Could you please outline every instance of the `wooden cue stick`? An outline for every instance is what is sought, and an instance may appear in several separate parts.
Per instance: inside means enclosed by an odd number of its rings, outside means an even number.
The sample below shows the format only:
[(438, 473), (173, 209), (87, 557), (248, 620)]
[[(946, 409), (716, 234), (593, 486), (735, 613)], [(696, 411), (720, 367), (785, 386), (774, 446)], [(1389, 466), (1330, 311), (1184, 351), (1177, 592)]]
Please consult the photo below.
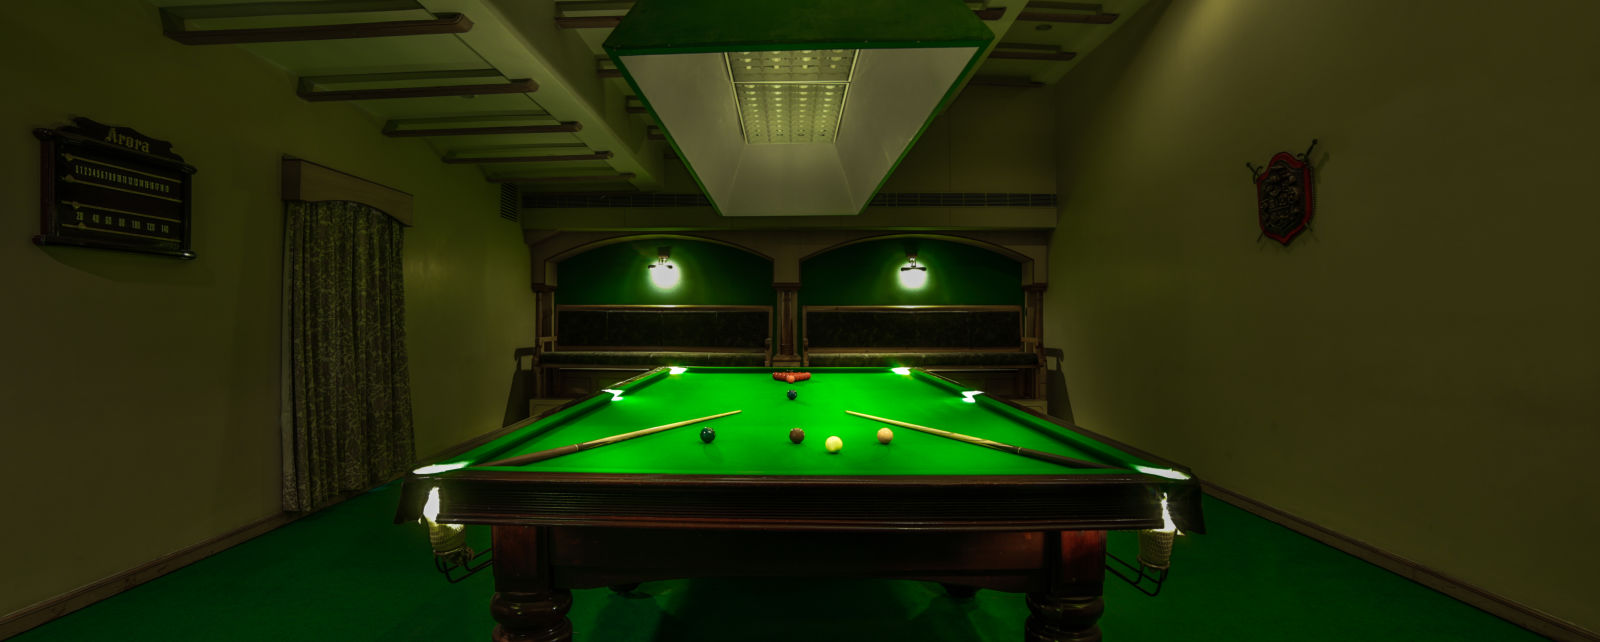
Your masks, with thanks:
[(853, 411), (845, 410), (848, 414), (907, 428), (975, 445), (1074, 468), (1120, 469), (1121, 467), (1103, 464), (1006, 444), (994, 441), (901, 421), (879, 417)]
[(741, 409), (708, 416), (676, 422), (588, 441), (498, 460), (474, 466), (515, 466), (542, 461), (647, 435), (690, 424), (713, 420), (741, 412)]

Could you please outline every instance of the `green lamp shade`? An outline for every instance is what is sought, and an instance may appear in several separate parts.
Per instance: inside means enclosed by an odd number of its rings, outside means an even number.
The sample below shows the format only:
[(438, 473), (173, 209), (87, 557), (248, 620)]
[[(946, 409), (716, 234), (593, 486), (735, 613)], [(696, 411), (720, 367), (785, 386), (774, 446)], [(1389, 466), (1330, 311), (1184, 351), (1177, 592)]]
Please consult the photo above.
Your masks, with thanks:
[(726, 216), (859, 215), (942, 106), (950, 100), (994, 35), (960, 0), (778, 0), (639, 0), (603, 45), (718, 212)]

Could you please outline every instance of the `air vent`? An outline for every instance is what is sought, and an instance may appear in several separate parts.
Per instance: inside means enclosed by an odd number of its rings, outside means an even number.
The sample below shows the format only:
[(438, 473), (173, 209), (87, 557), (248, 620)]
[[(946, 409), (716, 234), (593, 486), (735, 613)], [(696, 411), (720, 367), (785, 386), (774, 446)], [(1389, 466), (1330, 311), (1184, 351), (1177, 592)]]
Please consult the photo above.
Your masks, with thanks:
[(519, 191), (513, 184), (500, 184), (499, 216), (507, 220), (515, 222), (519, 222), (519, 195)]
[[(618, 207), (640, 208), (653, 207), (704, 207), (710, 204), (703, 194), (582, 193), (532, 192), (524, 195), (523, 206), (530, 208), (595, 208)], [(877, 207), (1053, 207), (1057, 204), (1057, 194), (1001, 193), (879, 193), (870, 201), (870, 206)]]

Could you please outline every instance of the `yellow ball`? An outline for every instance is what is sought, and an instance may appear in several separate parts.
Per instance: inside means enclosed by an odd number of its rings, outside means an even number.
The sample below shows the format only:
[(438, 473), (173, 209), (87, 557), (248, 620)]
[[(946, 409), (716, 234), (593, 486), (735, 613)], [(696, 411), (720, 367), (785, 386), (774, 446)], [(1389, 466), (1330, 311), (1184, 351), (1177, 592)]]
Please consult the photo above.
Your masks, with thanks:
[(882, 444), (889, 444), (893, 438), (893, 432), (888, 428), (881, 428), (876, 434), (877, 440)]
[(829, 436), (825, 442), (825, 448), (830, 453), (837, 453), (842, 449), (843, 445), (842, 439), (837, 436)]

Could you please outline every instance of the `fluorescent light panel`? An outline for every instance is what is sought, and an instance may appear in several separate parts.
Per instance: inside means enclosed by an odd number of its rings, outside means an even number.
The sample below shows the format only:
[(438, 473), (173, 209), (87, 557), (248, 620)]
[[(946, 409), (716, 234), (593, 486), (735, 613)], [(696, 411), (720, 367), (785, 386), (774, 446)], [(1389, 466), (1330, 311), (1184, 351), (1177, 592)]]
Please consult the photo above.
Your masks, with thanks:
[(806, 82), (849, 81), (858, 50), (802, 50), (759, 52), (730, 52), (726, 54), (733, 82)]
[(745, 141), (751, 144), (804, 143), (830, 143), (835, 142), (845, 98), (853, 72), (858, 50), (835, 49), (758, 52), (732, 52), (725, 54)]

